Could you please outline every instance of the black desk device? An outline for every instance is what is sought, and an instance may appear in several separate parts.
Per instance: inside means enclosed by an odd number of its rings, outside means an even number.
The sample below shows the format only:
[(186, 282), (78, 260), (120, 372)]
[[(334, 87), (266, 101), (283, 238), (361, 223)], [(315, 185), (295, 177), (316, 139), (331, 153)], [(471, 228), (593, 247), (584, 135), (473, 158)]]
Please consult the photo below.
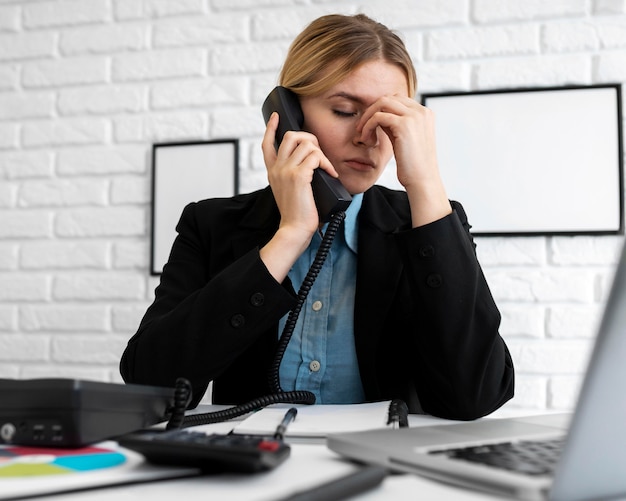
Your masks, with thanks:
[(202, 432), (174, 429), (165, 431), (157, 430), (142, 430), (118, 438), (118, 443), (122, 446), (139, 452), (150, 462), (155, 464), (194, 467), (200, 468), (204, 473), (231, 472), (256, 473), (273, 469), (285, 461), (290, 456), (290, 446), (279, 439), (269, 437), (229, 434), (225, 435), (215, 434), (208, 435)]
[(174, 388), (108, 383), (73, 379), (53, 378), (20, 380), (0, 379), (0, 444), (11, 444), (44, 447), (78, 447), (119, 436), (169, 419), (174, 403)]

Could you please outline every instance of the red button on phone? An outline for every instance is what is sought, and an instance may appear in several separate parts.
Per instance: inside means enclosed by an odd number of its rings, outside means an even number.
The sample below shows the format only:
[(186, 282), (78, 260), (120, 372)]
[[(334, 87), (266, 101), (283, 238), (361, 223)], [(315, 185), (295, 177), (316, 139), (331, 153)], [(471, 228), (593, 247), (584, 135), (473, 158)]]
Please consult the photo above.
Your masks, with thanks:
[(275, 452), (276, 451), (280, 448), (280, 444), (276, 441), (272, 441), (262, 440), (258, 445), (259, 449), (271, 452)]

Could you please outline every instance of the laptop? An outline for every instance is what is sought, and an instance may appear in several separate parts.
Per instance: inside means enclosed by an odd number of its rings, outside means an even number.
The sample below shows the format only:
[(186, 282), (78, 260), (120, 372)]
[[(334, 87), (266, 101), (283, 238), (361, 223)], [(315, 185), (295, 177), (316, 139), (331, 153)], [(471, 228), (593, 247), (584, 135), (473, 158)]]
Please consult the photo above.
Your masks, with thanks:
[[(568, 415), (551, 414), (518, 418), (486, 419), (468, 422), (411, 428), (385, 429), (331, 435), (327, 439), (328, 447), (342, 456), (362, 462), (383, 465), (393, 471), (410, 472), (450, 483), (493, 493), (508, 498), (535, 500), (570, 501), (626, 497), (626, 243), (623, 248), (574, 412)], [(525, 449), (546, 445), (556, 452), (556, 458), (546, 457), (553, 467), (535, 466), (510, 458), (512, 454), (529, 454)], [(525, 464), (520, 472), (517, 467), (519, 463)]]

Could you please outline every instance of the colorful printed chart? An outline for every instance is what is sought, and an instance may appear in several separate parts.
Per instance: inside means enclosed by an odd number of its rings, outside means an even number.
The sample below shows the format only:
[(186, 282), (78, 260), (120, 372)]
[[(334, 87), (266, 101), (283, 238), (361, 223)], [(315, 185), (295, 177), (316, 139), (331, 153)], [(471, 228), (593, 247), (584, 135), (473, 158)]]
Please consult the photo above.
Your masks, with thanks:
[(85, 472), (104, 469), (122, 464), (126, 461), (126, 457), (122, 454), (113, 450), (99, 447), (89, 447), (77, 449), (60, 449), (11, 446), (0, 448), (0, 478), (45, 476), (50, 475), (65, 475), (80, 472)]
[(45, 448), (0, 445), (0, 501), (5, 501), (27, 497), (83, 490), (122, 484), (195, 476), (200, 475), (200, 470), (180, 467), (157, 466), (146, 462), (144, 457), (134, 451), (121, 448), (113, 441), (106, 441), (88, 447), (77, 449)]

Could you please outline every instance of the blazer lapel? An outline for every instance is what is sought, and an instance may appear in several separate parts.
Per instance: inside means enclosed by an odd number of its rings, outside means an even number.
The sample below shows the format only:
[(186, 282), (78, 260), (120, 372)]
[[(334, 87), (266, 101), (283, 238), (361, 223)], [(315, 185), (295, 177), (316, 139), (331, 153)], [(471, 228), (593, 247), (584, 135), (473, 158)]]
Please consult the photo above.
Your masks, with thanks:
[[(404, 228), (406, 220), (398, 215), (377, 186), (366, 192), (359, 216), (357, 282), (355, 304), (355, 341), (361, 367), (361, 378), (374, 377), (375, 371), (369, 365), (373, 359), (378, 344), (378, 340), (383, 333), (384, 327), (383, 323), (394, 298), (403, 268), (402, 262), (394, 240), (394, 233)], [(368, 387), (368, 381), (363, 382)]]

